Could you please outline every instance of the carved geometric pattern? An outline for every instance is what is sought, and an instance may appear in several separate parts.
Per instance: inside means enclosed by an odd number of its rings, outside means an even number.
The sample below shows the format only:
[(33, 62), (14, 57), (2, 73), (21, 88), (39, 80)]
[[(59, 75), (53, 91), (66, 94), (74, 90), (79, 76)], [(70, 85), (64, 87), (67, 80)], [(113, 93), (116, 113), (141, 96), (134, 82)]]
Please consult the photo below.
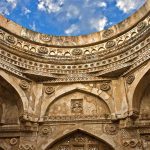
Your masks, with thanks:
[(56, 143), (49, 149), (47, 150), (56, 150), (54, 149), (63, 150), (102, 150), (100, 149), (104, 150), (104, 149), (108, 150), (112, 150), (112, 148), (106, 143), (95, 138), (90, 136), (91, 135), (87, 135), (79, 131), (74, 133), (73, 132), (70, 136), (69, 134), (66, 138), (64, 138)]

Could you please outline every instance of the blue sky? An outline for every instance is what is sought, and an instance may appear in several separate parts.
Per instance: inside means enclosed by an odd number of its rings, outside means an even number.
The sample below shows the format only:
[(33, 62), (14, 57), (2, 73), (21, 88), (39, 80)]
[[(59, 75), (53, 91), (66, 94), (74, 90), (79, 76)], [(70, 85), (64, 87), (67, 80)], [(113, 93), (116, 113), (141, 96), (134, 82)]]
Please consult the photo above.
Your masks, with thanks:
[(79, 35), (88, 34), (92, 32), (96, 32), (107, 28), (123, 20), (132, 14), (144, 4), (146, 0), (0, 0), (0, 13), (9, 19), (14, 21), (19, 24), (27, 28), (38, 32), (45, 33), (53, 35), (65, 35), (69, 36), (70, 35), (74, 36)]

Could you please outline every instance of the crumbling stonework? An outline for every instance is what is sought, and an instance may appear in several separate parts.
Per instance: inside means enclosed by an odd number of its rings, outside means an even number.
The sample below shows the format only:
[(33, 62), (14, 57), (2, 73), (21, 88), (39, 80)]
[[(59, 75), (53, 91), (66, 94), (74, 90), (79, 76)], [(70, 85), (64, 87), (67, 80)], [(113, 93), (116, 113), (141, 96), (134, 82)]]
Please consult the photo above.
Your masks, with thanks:
[(28, 30), (1, 16), (0, 17), (0, 113), (0, 150), (102, 150), (150, 150), (150, 53), (150, 18), (149, 14), (150, 10), (150, 0), (147, 0), (146, 4), (139, 10), (129, 18), (107, 30), (84, 36), (70, 37), (58, 37), (41, 34)]

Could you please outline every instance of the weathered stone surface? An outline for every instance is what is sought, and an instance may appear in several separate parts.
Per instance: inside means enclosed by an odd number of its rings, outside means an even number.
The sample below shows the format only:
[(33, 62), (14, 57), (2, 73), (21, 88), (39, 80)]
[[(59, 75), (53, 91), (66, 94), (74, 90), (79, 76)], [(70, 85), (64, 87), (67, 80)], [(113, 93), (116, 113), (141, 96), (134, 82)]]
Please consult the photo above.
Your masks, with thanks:
[(58, 37), (37, 33), (21, 27), (1, 16), (0, 17), (0, 150), (81, 150), (98, 150), (102, 149), (113, 150), (150, 150), (150, 54), (150, 19), (149, 15), (150, 7), (150, 0), (148, 0), (143, 7), (129, 18), (105, 31), (94, 33), (86, 36), (70, 37)]

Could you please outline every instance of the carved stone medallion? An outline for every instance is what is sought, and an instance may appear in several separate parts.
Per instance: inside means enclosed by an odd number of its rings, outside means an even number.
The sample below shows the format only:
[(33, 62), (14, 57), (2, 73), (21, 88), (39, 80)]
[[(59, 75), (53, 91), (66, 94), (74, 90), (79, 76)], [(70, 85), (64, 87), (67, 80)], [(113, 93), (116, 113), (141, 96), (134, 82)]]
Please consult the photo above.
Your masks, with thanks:
[(73, 49), (72, 51), (72, 55), (81, 55), (82, 54), (82, 50), (80, 49)]
[(11, 140), (10, 138), (10, 144), (12, 145), (16, 145), (17, 143), (17, 139), (16, 138), (12, 138)]
[(107, 48), (111, 48), (115, 46), (115, 41), (111, 40), (107, 42), (105, 46)]
[(20, 86), (23, 90), (27, 90), (29, 87), (29, 83), (27, 81), (23, 80), (22, 80), (19, 85), (20, 85)]
[(110, 85), (107, 83), (103, 83), (100, 87), (100, 88), (102, 91), (106, 91), (110, 90)]
[(135, 77), (132, 73), (132, 75), (129, 75), (126, 80), (127, 84), (132, 84), (135, 79)]
[(49, 86), (45, 88), (45, 93), (49, 95), (53, 93), (55, 90), (52, 86)]
[(146, 23), (144, 22), (140, 22), (137, 26), (137, 31), (141, 31), (142, 30), (146, 27)]
[(14, 44), (15, 42), (15, 40), (14, 36), (12, 36), (10, 35), (6, 37), (6, 39), (9, 43)]
[(118, 127), (116, 125), (112, 124), (106, 124), (104, 127), (104, 132), (108, 134), (113, 135), (117, 134), (118, 131)]

